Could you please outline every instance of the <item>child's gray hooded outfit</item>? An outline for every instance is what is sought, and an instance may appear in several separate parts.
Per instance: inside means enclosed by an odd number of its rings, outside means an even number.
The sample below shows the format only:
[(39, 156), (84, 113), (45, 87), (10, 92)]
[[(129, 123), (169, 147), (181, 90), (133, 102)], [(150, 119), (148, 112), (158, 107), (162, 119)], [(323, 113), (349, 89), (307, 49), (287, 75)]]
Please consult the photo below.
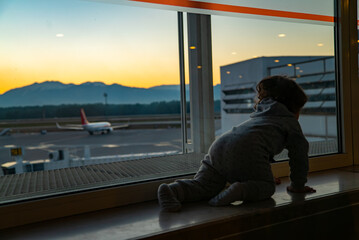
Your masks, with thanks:
[[(294, 114), (289, 111), (284, 105), (270, 98), (265, 98), (257, 106), (256, 111), (252, 113), (249, 120), (235, 127), (230, 131), (224, 134), (214, 141), (199, 170), (193, 179), (189, 180), (180, 180), (168, 185), (176, 195), (180, 202), (187, 201), (211, 200), (212, 205), (218, 205), (218, 198), (227, 198), (226, 204), (238, 200), (259, 200), (269, 198), (274, 194), (275, 189), (275, 185), (270, 163), (275, 155), (280, 153), (285, 147), (288, 151), (289, 161), (291, 172), (290, 177), (293, 187), (303, 187), (307, 180), (308, 164), (308, 143), (303, 134), (300, 126)], [(224, 192), (220, 193), (224, 188), (227, 182), (233, 184)]]

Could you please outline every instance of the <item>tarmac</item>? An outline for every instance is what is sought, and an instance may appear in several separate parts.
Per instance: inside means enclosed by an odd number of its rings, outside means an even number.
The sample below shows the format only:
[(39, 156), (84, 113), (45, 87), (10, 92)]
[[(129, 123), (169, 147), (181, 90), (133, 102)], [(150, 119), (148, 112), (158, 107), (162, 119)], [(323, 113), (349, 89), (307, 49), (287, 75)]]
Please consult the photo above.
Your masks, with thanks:
[(109, 134), (98, 134), (90, 135), (84, 131), (47, 132), (46, 134), (34, 133), (17, 133), (6, 136), (0, 136), (0, 164), (14, 160), (10, 155), (10, 148), (22, 147), (23, 159), (31, 161), (36, 160), (42, 160), (49, 159), (49, 154), (59, 150), (68, 149), (72, 157), (74, 156), (82, 157), (84, 153), (84, 147), (89, 146), (91, 156), (104, 156), (147, 153), (170, 151), (182, 151), (181, 128), (163, 128), (161, 129), (128, 129), (116, 130)]

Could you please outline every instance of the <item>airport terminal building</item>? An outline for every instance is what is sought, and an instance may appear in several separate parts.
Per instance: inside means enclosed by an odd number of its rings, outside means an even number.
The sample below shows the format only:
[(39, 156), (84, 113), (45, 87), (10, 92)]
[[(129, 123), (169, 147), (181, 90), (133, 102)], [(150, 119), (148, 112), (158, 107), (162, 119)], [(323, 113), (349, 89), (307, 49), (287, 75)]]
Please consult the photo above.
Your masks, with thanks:
[[(221, 77), (221, 120), (222, 132), (228, 131), (234, 126), (247, 120), (253, 111), (253, 107), (256, 95), (256, 84), (265, 77), (275, 75), (283, 75), (293, 78), (304, 90), (308, 97), (308, 101), (304, 107), (299, 120), (304, 133), (310, 142), (323, 143), (328, 147), (324, 151), (337, 152), (336, 144), (337, 140), (336, 102), (335, 67), (334, 57), (328, 56), (274, 56), (272, 57), (259, 57), (223, 66), (220, 71)], [(312, 154), (318, 154), (321, 149), (313, 150)]]

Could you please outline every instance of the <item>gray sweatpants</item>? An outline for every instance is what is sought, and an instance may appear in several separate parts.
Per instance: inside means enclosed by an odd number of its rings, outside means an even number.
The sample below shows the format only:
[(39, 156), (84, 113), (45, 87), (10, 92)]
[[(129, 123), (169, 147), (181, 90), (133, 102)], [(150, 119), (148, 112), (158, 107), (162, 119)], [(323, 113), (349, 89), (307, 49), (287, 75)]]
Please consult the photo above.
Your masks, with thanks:
[[(186, 202), (208, 200), (221, 193), (227, 182), (225, 177), (220, 174), (210, 165), (204, 160), (202, 163), (200, 168), (193, 179), (184, 179), (178, 180), (173, 183), (169, 184), (169, 186), (173, 192), (177, 195), (177, 199), (181, 202)], [(274, 181), (260, 181), (251, 180), (243, 182), (236, 182), (231, 185), (226, 194), (234, 201), (252, 201), (261, 200), (269, 198), (274, 194), (275, 188)], [(206, 158), (208, 158), (207, 154)]]

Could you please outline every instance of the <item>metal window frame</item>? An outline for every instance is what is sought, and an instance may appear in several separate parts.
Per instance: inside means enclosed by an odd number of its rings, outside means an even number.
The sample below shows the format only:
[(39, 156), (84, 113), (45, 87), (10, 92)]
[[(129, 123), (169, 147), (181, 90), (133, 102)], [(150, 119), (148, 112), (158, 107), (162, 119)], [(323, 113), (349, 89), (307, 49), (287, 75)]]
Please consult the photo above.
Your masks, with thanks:
[(211, 19), (210, 15), (187, 13), (188, 32), (189, 64), (190, 96), (191, 118), (191, 134), (193, 149), (195, 153), (206, 153), (215, 138), (214, 121), (214, 103), (213, 94), (212, 53), (211, 30)]
[(348, 23), (348, 47), (350, 67), (350, 75), (349, 73), (350, 84), (348, 83), (350, 87), (350, 101), (348, 101), (348, 108), (350, 108), (351, 120), (352, 147), (353, 161), (354, 166), (359, 164), (359, 109), (358, 105), (359, 101), (359, 93), (358, 62), (358, 22), (357, 24), (358, 14), (357, 9), (358, 1), (356, 0), (352, 1), (346, 0), (345, 3), (347, 13)]

